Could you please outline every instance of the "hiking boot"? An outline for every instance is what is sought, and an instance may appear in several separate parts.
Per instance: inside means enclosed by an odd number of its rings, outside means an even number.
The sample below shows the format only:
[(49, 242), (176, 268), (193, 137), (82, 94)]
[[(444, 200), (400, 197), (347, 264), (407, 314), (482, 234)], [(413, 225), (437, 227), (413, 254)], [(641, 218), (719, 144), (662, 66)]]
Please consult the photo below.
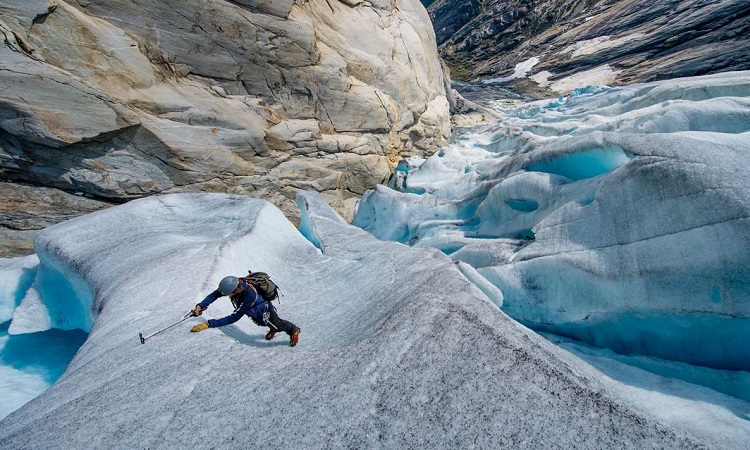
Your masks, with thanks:
[(272, 330), (269, 330), (265, 336), (265, 340), (271, 340), (275, 337), (276, 331)]
[(289, 347), (295, 347), (298, 341), (300, 332), (300, 328), (296, 328), (296, 329), (290, 337)]

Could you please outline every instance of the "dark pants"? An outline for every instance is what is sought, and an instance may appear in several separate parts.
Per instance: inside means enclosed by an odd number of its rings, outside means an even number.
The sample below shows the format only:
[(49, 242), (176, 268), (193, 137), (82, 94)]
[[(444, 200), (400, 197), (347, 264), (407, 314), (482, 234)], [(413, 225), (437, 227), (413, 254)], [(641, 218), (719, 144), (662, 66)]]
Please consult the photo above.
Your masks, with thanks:
[(269, 326), (271, 331), (282, 332), (286, 332), (290, 337), (297, 328), (294, 324), (288, 321), (281, 319), (278, 315), (275, 307), (271, 307), (269, 311), (269, 317), (268, 321), (271, 322)]

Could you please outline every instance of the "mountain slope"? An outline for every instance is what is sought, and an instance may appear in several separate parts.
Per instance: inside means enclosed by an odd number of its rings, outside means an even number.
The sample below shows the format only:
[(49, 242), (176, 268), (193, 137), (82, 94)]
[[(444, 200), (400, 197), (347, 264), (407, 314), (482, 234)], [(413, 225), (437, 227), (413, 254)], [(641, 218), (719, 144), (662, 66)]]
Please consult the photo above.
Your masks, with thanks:
[(586, 72), (588, 77), (599, 83), (612, 85), (746, 69), (750, 67), (750, 4), (742, 0), (703, 1), (695, 0), (670, 0), (657, 2), (645, 0), (600, 1), (594, 0), (535, 0), (530, 2), (489, 0), (464, 2), (442, 0), (431, 5), (429, 11), (435, 27), (440, 52), (451, 68), (453, 78), (476, 80), (510, 76), (517, 65), (532, 58), (539, 59), (528, 73), (540, 87), (527, 82), (514, 81), (518, 88), (530, 90), (548, 89), (567, 94), (571, 88), (585, 86), (585, 79), (572, 80), (567, 84), (560, 82), (578, 73)]

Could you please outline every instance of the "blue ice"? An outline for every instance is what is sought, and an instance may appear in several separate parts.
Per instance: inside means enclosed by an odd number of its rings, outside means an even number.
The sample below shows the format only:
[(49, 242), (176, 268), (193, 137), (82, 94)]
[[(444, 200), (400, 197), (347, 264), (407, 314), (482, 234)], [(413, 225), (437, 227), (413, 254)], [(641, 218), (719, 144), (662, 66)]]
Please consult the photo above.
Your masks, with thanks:
[[(557, 323), (552, 326), (542, 323), (522, 322), (534, 330), (552, 333), (612, 350), (622, 355), (648, 355), (659, 358), (727, 371), (750, 371), (750, 348), (746, 345), (750, 340), (750, 330), (746, 319), (719, 316), (699, 313), (678, 315), (634, 313), (619, 313), (610, 317), (590, 317), (587, 321), (571, 323)], [(504, 311), (512, 316), (517, 316), (511, 301)]]
[(74, 291), (61, 274), (48, 271), (47, 275), (40, 277), (38, 267), (24, 264), (19, 267), (12, 267), (15, 260), (6, 260), (7, 264), (0, 271), (1, 284), (0, 291), (0, 420), (51, 387), (63, 373), (72, 359), (87, 337), (88, 333), (79, 328), (63, 330), (54, 328), (48, 330), (21, 334), (10, 334), (9, 330), (15, 310), (20, 306), (24, 297), (33, 285), (42, 292), (46, 303), (58, 305), (46, 309), (57, 317), (52, 322), (56, 324), (84, 324), (86, 315), (80, 312), (81, 303), (75, 296)]
[(536, 211), (539, 207), (539, 203), (533, 200), (513, 199), (509, 199), (505, 202), (510, 207), (515, 210), (523, 212), (529, 212)]
[(87, 338), (87, 333), (81, 330), (60, 330), (54, 329), (42, 332), (17, 335), (8, 335), (10, 321), (0, 324), (0, 389), (0, 420), (49, 388), (59, 379), (78, 350)]
[(583, 179), (590, 178), (607, 173), (622, 165), (626, 164), (630, 159), (622, 149), (615, 146), (593, 149), (561, 155), (548, 160), (535, 163), (529, 166), (527, 170), (531, 171), (542, 172), (560, 175), (575, 181)]
[[(750, 366), (750, 311), (748, 299), (750, 224), (747, 218), (750, 195), (747, 130), (750, 116), (750, 86), (746, 72), (615, 88), (587, 87), (557, 99), (527, 103), (511, 111), (498, 109), (501, 120), (461, 131), (470, 138), (453, 144), (403, 180), (427, 188), (421, 200), (400, 192), (381, 190), (364, 198), (353, 222), (383, 239), (402, 239), (405, 229), (418, 239), (400, 242), (442, 250), (454, 260), (470, 264), (502, 292), (504, 312), (538, 331), (554, 333), (629, 356), (636, 355), (696, 367), (699, 372), (719, 371), (748, 373)], [(731, 387), (720, 391), (746, 398), (750, 391)], [(693, 381), (712, 387), (708, 377), (698, 376)], [(467, 208), (467, 199), (476, 202), (476, 207)], [(486, 154), (468, 152), (486, 149)]]

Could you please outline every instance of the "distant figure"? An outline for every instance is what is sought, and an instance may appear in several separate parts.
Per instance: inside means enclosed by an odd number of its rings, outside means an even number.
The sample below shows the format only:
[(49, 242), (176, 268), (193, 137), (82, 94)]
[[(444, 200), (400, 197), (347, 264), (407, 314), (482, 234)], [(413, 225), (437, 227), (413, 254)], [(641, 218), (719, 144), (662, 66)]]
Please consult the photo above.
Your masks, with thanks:
[(290, 322), (280, 318), (271, 302), (258, 293), (256, 287), (245, 279), (238, 278), (233, 276), (227, 276), (222, 279), (217, 290), (209, 294), (203, 301), (196, 305), (192, 312), (195, 316), (199, 316), (207, 309), (209, 305), (222, 296), (228, 295), (235, 309), (233, 313), (228, 316), (218, 319), (211, 319), (196, 325), (190, 331), (199, 332), (208, 328), (215, 328), (234, 323), (244, 315), (249, 316), (258, 326), (266, 326), (270, 328), (265, 336), (266, 340), (272, 340), (277, 332), (286, 332), (290, 337), (289, 346), (293, 347), (298, 343), (300, 328)]

